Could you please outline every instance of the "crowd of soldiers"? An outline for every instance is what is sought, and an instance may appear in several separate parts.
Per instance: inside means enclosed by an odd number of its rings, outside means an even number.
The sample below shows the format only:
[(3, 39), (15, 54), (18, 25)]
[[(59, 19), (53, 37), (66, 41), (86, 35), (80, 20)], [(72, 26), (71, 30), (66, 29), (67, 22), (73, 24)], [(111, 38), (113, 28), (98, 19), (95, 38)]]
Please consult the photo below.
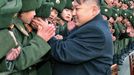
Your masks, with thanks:
[[(133, 42), (134, 38), (133, 40), (134, 34), (134, 1), (132, 0), (105, 0), (105, 2), (102, 2), (102, 8), (101, 6), (102, 11), (101, 11), (104, 16), (105, 14), (104, 19), (108, 20), (110, 29), (112, 34), (112, 37), (114, 45), (114, 52), (113, 61), (113, 65), (123, 66), (124, 62), (130, 62), (131, 60), (130, 61), (126, 61), (126, 58), (129, 57), (130, 53), (133, 52), (134, 49), (133, 44), (134, 46)], [(121, 68), (117, 68), (116, 66), (116, 70), (118, 74), (118, 70), (119, 72)], [(127, 64), (130, 65), (130, 64), (131, 63)]]
[(132, 52), (134, 47), (133, 48), (134, 27), (134, 1), (132, 0), (104, 0), (106, 1), (102, 2), (102, 8), (101, 6), (102, 11), (101, 11), (103, 16), (104, 14), (104, 19), (108, 20), (110, 29), (112, 34), (112, 37), (114, 45), (114, 57), (113, 64), (115, 64), (122, 65), (125, 58), (127, 56)]
[[(0, 48), (1, 48), (0, 53), (0, 75), (9, 75), (7, 74), (16, 75), (35, 75), (37, 71), (37, 75), (42, 75), (42, 73), (45, 73), (45, 75), (51, 75), (50, 64), (50, 62), (45, 62), (48, 61), (50, 57), (46, 55), (48, 51), (49, 53), (50, 48), (48, 44), (45, 42), (44, 44), (44, 40), (34, 34), (39, 33), (36, 29), (38, 29), (38, 27), (34, 25), (34, 21), (33, 19), (33, 23), (28, 23), (31, 25), (25, 25), (25, 28), (22, 24), (18, 18), (20, 12), (24, 11), (35, 10), (36, 12), (35, 19), (39, 20), (41, 20), (36, 17), (41, 17), (45, 22), (46, 18), (49, 24), (50, 24), (50, 28), (53, 33), (53, 29), (52, 25), (56, 28), (55, 37), (58, 39), (66, 39), (66, 37), (68, 33), (68, 31), (71, 31), (75, 26), (74, 21), (73, 23), (72, 6), (72, 0), (43, 0), (45, 1), (39, 0), (0, 0), (0, 45), (1, 43)], [(134, 47), (134, 42), (133, 44), (134, 38), (134, 0), (100, 0), (101, 7), (101, 13), (104, 19), (108, 21), (110, 30), (111, 32), (112, 38), (114, 45), (113, 65), (114, 64), (122, 65), (124, 59), (129, 53), (133, 51)], [(13, 52), (18, 52), (14, 50), (19, 50), (21, 45), (21, 47), (22, 51), (16, 53), (16, 57), (10, 58)], [(43, 38), (47, 41), (54, 35), (52, 33), (51, 36), (47, 39)], [(33, 44), (40, 45), (41, 43), (41, 47), (35, 47), (35, 45)], [(36, 48), (40, 48), (40, 51), (36, 51)], [(68, 14), (64, 14), (64, 12), (68, 12)], [(31, 8), (26, 7), (31, 5)], [(27, 42), (31, 42), (28, 45)], [(44, 61), (42, 62), (36, 63), (40, 61)], [(32, 45), (31, 49), (29, 46), (31, 46)], [(30, 39), (34, 37), (34, 39)], [(48, 29), (46, 32), (49, 31)], [(45, 60), (41, 60), (44, 59), (45, 57)], [(32, 33), (29, 32), (34, 32)], [(14, 49), (11, 48), (16, 48)], [(45, 48), (46, 50), (43, 49)], [(31, 56), (28, 55), (30, 54)], [(31, 57), (36, 57), (34, 58)], [(16, 60), (15, 62), (13, 61)]]

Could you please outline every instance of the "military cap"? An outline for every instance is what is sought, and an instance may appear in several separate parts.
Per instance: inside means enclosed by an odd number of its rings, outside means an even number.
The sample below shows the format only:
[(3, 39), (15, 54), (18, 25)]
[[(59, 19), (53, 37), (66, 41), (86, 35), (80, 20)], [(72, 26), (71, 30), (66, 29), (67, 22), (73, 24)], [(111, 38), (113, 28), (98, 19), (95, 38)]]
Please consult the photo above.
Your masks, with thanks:
[(101, 11), (101, 14), (107, 16), (109, 18), (110, 18), (112, 14), (112, 10), (106, 6), (102, 6), (100, 7)]
[(54, 3), (52, 2), (43, 2), (40, 8), (36, 9), (36, 16), (44, 18), (48, 18), (50, 15), (51, 9), (54, 5)]
[(65, 8), (72, 9), (72, 0), (66, 0), (66, 4)]
[(112, 12), (112, 16), (115, 20), (119, 15), (118, 12), (115, 8), (111, 8), (113, 13)]
[(0, 0), (0, 7), (4, 5), (5, 3), (6, 5), (7, 0)]
[(132, 13), (128, 10), (122, 10), (122, 15), (124, 18), (128, 18)]
[(40, 7), (43, 1), (44, 0), (22, 0), (22, 7), (21, 12), (29, 11), (34, 10)]
[(0, 8), (0, 28), (4, 28), (9, 26), (11, 22), (13, 17), (15, 17), (15, 14), (20, 11), (21, 7), (22, 7), (22, 3), (21, 0), (11, 0), (9, 1), (1, 7)]
[(124, 9), (121, 9), (117, 7), (113, 7), (116, 11), (119, 17), (120, 15), (121, 17), (122, 11)]
[(61, 11), (65, 8), (66, 2), (66, 0), (49, 0), (54, 3), (54, 7), (52, 8), (54, 8), (59, 12), (63, 12)]
[(7, 2), (6, 3), (4, 6), (0, 7), (0, 14), (4, 14), (15, 13), (19, 11), (20, 11), (21, 7), (22, 7), (22, 3), (21, 0), (11, 0)]
[(100, 5), (103, 6), (107, 6), (107, 3), (106, 5), (105, 0), (98, 0)]
[[(134, 16), (133, 15), (129, 15), (128, 20), (129, 18), (129, 20), (132, 24), (133, 25), (134, 25)], [(133, 26), (133, 27), (134, 27), (134, 26)]]

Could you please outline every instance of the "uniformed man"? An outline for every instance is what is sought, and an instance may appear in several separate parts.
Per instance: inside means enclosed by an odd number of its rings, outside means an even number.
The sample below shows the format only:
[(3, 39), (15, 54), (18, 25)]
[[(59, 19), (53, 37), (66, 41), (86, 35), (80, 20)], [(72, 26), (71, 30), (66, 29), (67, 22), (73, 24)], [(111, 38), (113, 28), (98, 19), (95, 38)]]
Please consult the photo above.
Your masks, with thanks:
[[(12, 34), (9, 30), (10, 29), (12, 29), (12, 23), (11, 23), (13, 18), (15, 17), (17, 12), (20, 10), (22, 5), (21, 0), (11, 0), (10, 2), (6, 0), (1, 0), (0, 3), (0, 36), (1, 34), (0, 41), (1, 41), (0, 44), (1, 44), (0, 47), (1, 50), (0, 51), (1, 55), (0, 53), (0, 59), (4, 57), (2, 56), (5, 56), (10, 49), (16, 47), (17, 45), (14, 38)], [(7, 5), (10, 4), (12, 5)]]
[(108, 7), (113, 7), (113, 4), (114, 0), (104, 0), (105, 4), (106, 3)]
[[(43, 75), (41, 74), (48, 75), (52, 75), (52, 69), (51, 60), (50, 56), (51, 58), (50, 53), (49, 51), (45, 56), (42, 57), (40, 62), (36, 64), (37, 71), (37, 75)], [(35, 20), (37, 16), (38, 17), (39, 17), (45, 21), (46, 21), (49, 16), (50, 16), (52, 8), (54, 5), (54, 3), (49, 1), (47, 2), (43, 1), (41, 7), (37, 9), (36, 10), (36, 15)]]
[(72, 11), (72, 0), (67, 0), (66, 3), (66, 5), (65, 6), (59, 14), (58, 16), (63, 22), (62, 24), (59, 20), (57, 27), (57, 32), (55, 33), (57, 33), (56, 37), (60, 39), (59, 37), (61, 36), (65, 37), (63, 39), (67, 36), (68, 32), (72, 30), (75, 26), (75, 25), (72, 19), (73, 19), (72, 16), (73, 18)]
[(0, 45), (1, 43), (0, 47), (1, 51), (0, 49), (0, 75), (7, 75), (11, 72), (7, 71), (9, 72), (6, 72), (7, 70), (5, 63), (5, 57), (10, 50), (10, 49), (14, 48), (18, 46), (18, 44), (16, 40), (15, 36), (11, 30), (14, 28), (13, 25), (12, 21), (13, 19), (14, 18), (15, 18), (17, 13), (18, 13), (22, 6), (22, 4), (21, 0), (11, 0), (9, 1), (5, 0), (1, 0), (0, 3), (0, 36), (1, 34), (0, 38), (0, 42), (1, 40)]
[[(102, 6), (100, 7), (101, 9), (101, 13), (104, 19), (105, 20), (109, 20), (112, 15), (113, 12), (112, 12), (111, 8), (110, 8), (106, 6)], [(113, 29), (113, 25), (112, 27), (111, 23), (108, 22), (109, 24), (110, 29), (112, 37), (112, 40), (115, 41), (116, 39), (116, 37), (112, 34), (116, 31)]]
[(58, 17), (57, 17), (59, 13), (60, 12), (61, 12), (64, 7), (66, 3), (66, 0), (51, 0), (49, 1), (54, 3), (54, 5), (51, 10), (50, 15), (47, 19), (49, 22), (49, 23), (54, 24), (55, 28), (56, 28)]
[(109, 7), (105, 6), (101, 6), (100, 9), (101, 7), (101, 13), (102, 15), (105, 20), (109, 20), (109, 19), (112, 15), (113, 12), (112, 11)]

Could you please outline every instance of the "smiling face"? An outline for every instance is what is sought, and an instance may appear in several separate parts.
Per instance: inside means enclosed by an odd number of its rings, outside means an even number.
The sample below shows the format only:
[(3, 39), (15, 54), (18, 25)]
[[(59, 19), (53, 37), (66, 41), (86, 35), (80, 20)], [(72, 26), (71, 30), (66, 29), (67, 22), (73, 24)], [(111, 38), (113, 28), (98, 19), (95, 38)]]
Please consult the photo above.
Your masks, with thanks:
[(73, 13), (75, 24), (78, 26), (80, 26), (86, 23), (91, 20), (97, 15), (98, 15), (99, 9), (97, 5), (94, 0), (85, 0), (85, 2), (83, 2), (80, 4), (75, 0), (74, 0), (73, 5)]
[(62, 18), (66, 21), (71, 21), (72, 19), (72, 10), (70, 9), (65, 8), (65, 10), (64, 8), (61, 14)]

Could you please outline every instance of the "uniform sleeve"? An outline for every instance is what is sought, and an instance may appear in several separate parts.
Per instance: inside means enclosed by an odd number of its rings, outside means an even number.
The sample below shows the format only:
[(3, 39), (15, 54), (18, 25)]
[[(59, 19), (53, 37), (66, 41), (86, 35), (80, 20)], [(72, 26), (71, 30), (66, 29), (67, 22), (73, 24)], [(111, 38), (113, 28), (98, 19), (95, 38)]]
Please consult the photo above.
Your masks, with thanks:
[(22, 70), (34, 64), (44, 55), (50, 50), (50, 47), (48, 43), (43, 40), (43, 39), (36, 35), (30, 42), (28, 46), (22, 47), (22, 51), (20, 55), (16, 61), (15, 62), (15, 67), (20, 70)]
[(10, 34), (7, 29), (3, 29), (5, 30), (0, 30), (0, 59), (4, 57), (10, 49), (15, 47), (16, 45), (14, 40)]
[(91, 60), (95, 58), (99, 58), (99, 56), (101, 56), (103, 54), (102, 51), (104, 47), (104, 42), (105, 42), (104, 38), (104, 34), (98, 29), (87, 29), (89, 30), (85, 30), (79, 33), (73, 37), (69, 38), (69, 37), (64, 41), (57, 40), (54, 38), (52, 38), (49, 42), (52, 49), (51, 53), (52, 53), (53, 58), (59, 62), (61, 62), (73, 64), (77, 64), (85, 62)]

